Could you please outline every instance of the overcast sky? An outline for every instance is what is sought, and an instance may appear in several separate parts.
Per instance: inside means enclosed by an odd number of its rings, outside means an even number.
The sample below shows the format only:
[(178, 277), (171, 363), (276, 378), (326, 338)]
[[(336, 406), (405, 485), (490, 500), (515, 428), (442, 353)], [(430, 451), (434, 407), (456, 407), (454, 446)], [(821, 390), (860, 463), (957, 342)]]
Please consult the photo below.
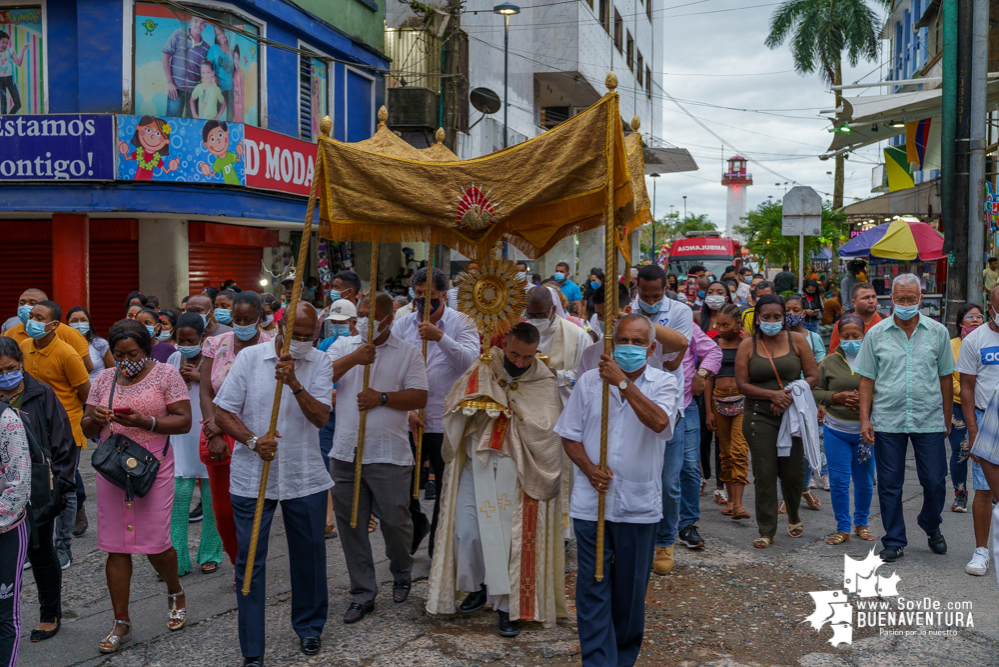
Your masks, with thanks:
[[(716, 134), (758, 164), (748, 164), (755, 184), (748, 189), (748, 209), (752, 209), (771, 194), (776, 200), (784, 196), (784, 181), (795, 181), (815, 188), (826, 199), (832, 199), (834, 161), (821, 161), (817, 158), (830, 144), (829, 123), (817, 114), (834, 106), (834, 98), (817, 74), (801, 76), (794, 72), (790, 52), (786, 45), (770, 51), (764, 44), (771, 15), (780, 3), (761, 0), (663, 0), (666, 33), (660, 43), (665, 47), (664, 76), (660, 79), (666, 91)], [(726, 190), (721, 184), (722, 144), (668, 99), (664, 99), (664, 140), (691, 151), (700, 170), (659, 177), (656, 216), (668, 215), (672, 203), (681, 213), (685, 194), (689, 213), (706, 213), (721, 230), (725, 224)], [(845, 202), (870, 197), (872, 169), (881, 151), (876, 145), (857, 152), (845, 163)], [(886, 70), (878, 62), (862, 62), (854, 69), (844, 63), (844, 83), (879, 81)], [(702, 104), (764, 111), (768, 114), (723, 109)], [(879, 94), (887, 90), (874, 88), (847, 94)], [(655, 179), (646, 179), (651, 198)], [(724, 148), (726, 160), (734, 151)], [(781, 176), (765, 171), (764, 165)]]

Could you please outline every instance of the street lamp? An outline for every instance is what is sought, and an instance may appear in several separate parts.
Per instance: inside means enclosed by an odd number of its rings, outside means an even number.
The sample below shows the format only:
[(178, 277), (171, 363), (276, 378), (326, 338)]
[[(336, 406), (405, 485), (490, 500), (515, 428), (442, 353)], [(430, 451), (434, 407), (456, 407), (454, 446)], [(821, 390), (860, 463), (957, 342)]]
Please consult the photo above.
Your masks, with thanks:
[(509, 2), (505, 2), (494, 7), (493, 12), (504, 16), (505, 20), (504, 35), (504, 96), (503, 103), (504, 107), (503, 128), (503, 148), (508, 147), (508, 58), (509, 36), (509, 21), (511, 16), (520, 13), (520, 7)]
[(653, 263), (656, 263), (658, 254), (656, 244), (656, 218), (657, 184), (660, 173), (654, 173), (649, 176), (654, 179), (654, 187), (653, 210), (652, 218), (653, 218), (651, 251), (652, 259)]
[(684, 208), (684, 220), (686, 221), (687, 217), (687, 213), (686, 204), (687, 196), (685, 195), (683, 196), (682, 196)]

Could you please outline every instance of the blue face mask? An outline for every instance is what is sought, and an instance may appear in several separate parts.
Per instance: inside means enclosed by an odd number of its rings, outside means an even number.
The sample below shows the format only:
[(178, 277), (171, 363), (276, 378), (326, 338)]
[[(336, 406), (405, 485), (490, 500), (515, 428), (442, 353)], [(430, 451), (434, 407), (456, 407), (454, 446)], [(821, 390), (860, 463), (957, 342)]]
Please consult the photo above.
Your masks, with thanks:
[(78, 322), (68, 325), (85, 335), (90, 331), (90, 327), (89, 323), (83, 322)]
[(901, 319), (905, 321), (909, 320), (918, 315), (919, 311), (919, 304), (912, 306), (901, 306), (893, 303), (893, 313)]
[(856, 356), (859, 352), (862, 344), (862, 340), (841, 340), (840, 346), (845, 354), (849, 356)]
[(554, 279), (559, 282), (563, 282), (566, 278), (565, 274), (563, 272), (557, 271), (554, 275)]
[(706, 295), (706, 291), (702, 290), (699, 290), (697, 294), (699, 299), (700, 298), (703, 299)]
[(18, 317), (22, 323), (26, 323), (28, 320), (33, 306), (25, 304), (25, 305), (19, 306), (17, 313)]
[(600, 283), (596, 281), (591, 281), (590, 283), (590, 287), (594, 290), (598, 289), (600, 287)]
[(776, 336), (783, 328), (782, 323), (778, 322), (775, 323), (771, 322), (760, 322), (759, 325), (761, 332), (769, 336)]
[(200, 345), (196, 346), (177, 346), (177, 350), (187, 359), (193, 358), (199, 355), (201, 351), (201, 346)]
[(622, 370), (628, 373), (635, 371), (645, 365), (647, 358), (647, 348), (634, 345), (616, 345), (614, 356), (615, 360)]
[(208, 323), (207, 316), (204, 314), (199, 314), (203, 322), (203, 324), (206, 328)]
[(157, 340), (164, 342), (168, 341), (172, 335), (172, 330), (163, 330), (156, 336)]
[(659, 313), (662, 301), (657, 302), (654, 304), (649, 304), (639, 298), (638, 302), (640, 307), (643, 312), (649, 315), (654, 315)]
[(255, 324), (243, 326), (237, 325), (233, 326), (234, 335), (242, 341), (247, 341), (253, 338), (257, 332), (257, 325)]
[(232, 319), (231, 313), (231, 309), (223, 309), (217, 308), (215, 311), (215, 318), (219, 323), (228, 325)]
[(23, 373), (20, 369), (9, 373), (0, 374), (0, 389), (7, 391), (16, 388), (21, 382), (23, 378)]
[(333, 336), (338, 337), (351, 336), (350, 328), (349, 324), (332, 324), (332, 330)]
[(155, 338), (155, 326), (145, 325), (145, 327), (149, 334), (151, 338)]
[(38, 340), (44, 337), (47, 333), (45, 329), (46, 325), (40, 322), (34, 320), (28, 320), (25, 324), (26, 333), (33, 339)]
[(329, 295), (331, 300), (331, 302), (335, 302), (341, 299), (341, 292), (337, 290), (332, 290)]

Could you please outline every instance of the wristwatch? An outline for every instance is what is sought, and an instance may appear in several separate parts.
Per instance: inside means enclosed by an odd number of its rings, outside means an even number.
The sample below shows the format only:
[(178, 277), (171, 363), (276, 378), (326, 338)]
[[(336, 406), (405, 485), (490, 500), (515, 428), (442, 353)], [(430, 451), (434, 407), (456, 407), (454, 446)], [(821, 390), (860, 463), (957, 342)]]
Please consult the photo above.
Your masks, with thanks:
[(255, 447), (258, 440), (258, 436), (252, 435), (245, 443), (248, 448), (255, 451)]
[(618, 385), (619, 390), (623, 392), (631, 382), (632, 381), (628, 378), (623, 379)]
[(706, 369), (702, 368), (697, 371), (697, 375), (704, 379), (708, 378), (710, 375), (709, 371)]
[(380, 403), (382, 406), (386, 405), (389, 400), (389, 398), (388, 394), (383, 392), (380, 396)]

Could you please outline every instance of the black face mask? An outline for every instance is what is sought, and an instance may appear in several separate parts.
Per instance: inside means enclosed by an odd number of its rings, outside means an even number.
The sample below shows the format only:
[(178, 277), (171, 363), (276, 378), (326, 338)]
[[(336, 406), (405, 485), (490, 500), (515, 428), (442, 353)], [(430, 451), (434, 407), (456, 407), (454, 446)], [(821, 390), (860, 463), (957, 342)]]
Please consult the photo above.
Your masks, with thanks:
[[(414, 310), (422, 315), (425, 311), (425, 297), (418, 297), (413, 300)], [(432, 299), (430, 303), (431, 313), (435, 312), (440, 306), (440, 299)]]
[(515, 378), (520, 376), (530, 368), (530, 366), (523, 368), (518, 367), (514, 364), (504, 355), (503, 360), (504, 369), (510, 376)]

